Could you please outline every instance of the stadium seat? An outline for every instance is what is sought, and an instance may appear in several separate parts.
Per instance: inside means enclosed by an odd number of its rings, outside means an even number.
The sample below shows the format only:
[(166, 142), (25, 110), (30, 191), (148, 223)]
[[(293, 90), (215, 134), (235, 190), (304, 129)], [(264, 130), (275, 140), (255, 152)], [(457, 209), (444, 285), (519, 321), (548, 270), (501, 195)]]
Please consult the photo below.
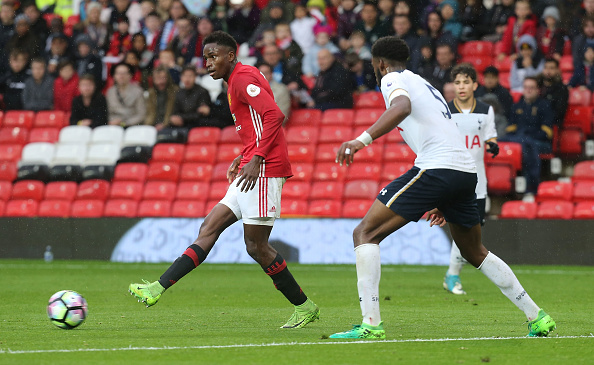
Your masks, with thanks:
[(318, 138), (319, 132), (317, 126), (313, 127), (305, 126), (295, 126), (287, 129), (285, 133), (288, 144), (294, 143), (303, 144), (314, 144), (318, 142)]
[(489, 41), (481, 41), (475, 40), (477, 41), (467, 41), (461, 48), (460, 53), (462, 57), (475, 56), (484, 56), (491, 57), (493, 53), (493, 43)]
[(45, 183), (50, 180), (50, 169), (47, 165), (37, 164), (31, 165), (21, 165), (18, 169), (17, 176), (17, 180), (34, 180), (41, 181)]
[(121, 149), (119, 162), (134, 163), (144, 163), (144, 164), (148, 163), (151, 157), (152, 153), (152, 146), (126, 146)]
[(381, 108), (377, 108), (371, 109), (372, 108), (360, 109), (356, 110), (354, 118), (354, 126), (370, 126), (376, 122), (378, 118), (382, 115), (385, 110), (385, 106)]
[[(335, 200), (342, 201), (342, 198), (344, 190), (344, 182), (324, 181), (312, 182), (309, 198), (311, 200), (317, 200), (321, 199), (328, 200)], [(301, 198), (305, 199), (308, 197), (303, 197)]]
[(334, 162), (327, 162), (319, 163), (315, 164), (314, 170), (312, 176), (312, 181), (325, 181), (334, 182), (332, 181), (342, 182), (347, 172), (347, 167), (338, 165)]
[(382, 164), (378, 163), (354, 163), (347, 168), (345, 180), (348, 181), (367, 179), (372, 180), (379, 180), (380, 178), (382, 168)]
[(406, 162), (392, 162), (383, 164), (381, 173), (380, 178), (383, 180), (387, 180), (392, 181), (404, 174), (414, 166), (412, 163)]
[(510, 164), (502, 163), (498, 163), (496, 164), (486, 164), (486, 170), (487, 184), (488, 192), (495, 195), (505, 195), (510, 193), (513, 191), (513, 187), (512, 183), (516, 175), (515, 171)]
[(381, 144), (372, 144), (362, 149), (357, 152), (354, 158), (355, 163), (377, 163), (382, 162), (383, 158), (383, 154), (384, 146)]
[[(217, 155), (217, 145), (204, 142), (204, 143), (193, 145), (188, 145), (185, 150), (185, 154), (183, 158), (183, 162), (196, 162), (209, 163), (213, 164), (215, 162)], [(194, 129), (199, 129), (198, 127)]]
[(10, 199), (12, 188), (12, 183), (8, 181), (0, 181), (0, 201), (5, 201)]
[(583, 144), (585, 140), (584, 134), (580, 129), (564, 129), (560, 132), (559, 139), (558, 150), (558, 154), (562, 155), (566, 157), (578, 157), (582, 155), (583, 149)]
[(5, 209), (4, 216), (9, 217), (32, 217), (37, 216), (38, 208), (39, 204), (37, 201), (29, 199), (30, 200), (11, 200), (7, 201)]
[(73, 182), (51, 182), (46, 185), (44, 199), (47, 200), (56, 200), (71, 201), (75, 198), (77, 193), (78, 187), (77, 183)]
[(383, 96), (380, 92), (373, 91), (370, 91), (359, 94), (354, 106), (355, 109), (372, 108), (383, 108), (385, 111), (385, 102)]
[(307, 214), (307, 209), (308, 205), (307, 200), (295, 199), (282, 199), (281, 204), (281, 217), (294, 216), (302, 216)]
[(336, 218), (340, 217), (342, 205), (340, 200), (314, 200), (310, 202), (308, 207), (307, 214), (310, 215), (320, 217)]
[(574, 206), (572, 202), (564, 201), (545, 201), (540, 203), (538, 207), (537, 214), (537, 219), (565, 219), (563, 220), (571, 219), (573, 215)]
[(108, 217), (120, 217), (133, 218), (137, 216), (138, 205), (138, 201), (125, 199), (111, 199), (107, 201), (106, 200), (103, 216)]
[(19, 144), (0, 144), (0, 161), (6, 161), (17, 162), (21, 157), (21, 153), (23, 149), (23, 146)]
[(241, 154), (242, 148), (241, 144), (234, 143), (232, 144), (220, 144), (218, 147), (218, 151), (216, 157), (216, 162), (225, 162), (229, 164), (238, 156)]
[(181, 165), (180, 178), (181, 181), (203, 181), (208, 182), (211, 180), (213, 165), (206, 163), (185, 163)]
[(62, 144), (88, 144), (91, 138), (92, 130), (90, 127), (86, 126), (72, 125), (74, 126), (68, 126), (61, 129), (59, 135), (59, 142)]
[(344, 202), (342, 210), (342, 218), (363, 218), (364, 216), (371, 206), (374, 200), (364, 199), (351, 199), (353, 200), (348, 200)]
[(319, 125), (322, 117), (322, 112), (317, 109), (300, 109), (292, 112), (290, 116), (287, 124), (289, 127), (304, 126), (315, 126)]
[[(4, 212), (6, 204), (7, 203), (1, 200), (0, 201), (0, 217), (4, 216)], [(1, 114), (0, 116), (0, 121), (1, 119)]]
[(326, 143), (322, 144), (318, 144), (315, 153), (315, 162), (335, 162), (337, 153), (339, 148), (340, 148), (340, 144), (336, 143)]
[(22, 157), (20, 163), (22, 165), (38, 164), (51, 165), (55, 152), (55, 148), (54, 144), (45, 142), (38, 142), (36, 143), (30, 143), (24, 146), (22, 153)]
[(122, 199), (129, 200), (138, 201), (142, 198), (144, 187), (143, 182), (135, 181), (114, 181), (111, 185), (109, 195), (109, 199)]
[(592, 93), (589, 89), (585, 89), (578, 87), (569, 89), (569, 93), (568, 104), (571, 106), (589, 106), (592, 97)]
[(70, 216), (71, 206), (71, 201), (67, 200), (59, 200), (53, 199), (51, 200), (44, 200), (39, 203), (38, 213), (37, 216), (42, 217), (59, 217), (66, 218)]
[(338, 143), (339, 145), (344, 142), (352, 139), (353, 135), (353, 129), (349, 126), (345, 127), (339, 126), (324, 126), (320, 128), (320, 132), (318, 141), (321, 143)]
[(163, 143), (169, 143), (186, 144), (188, 135), (188, 129), (184, 128), (165, 128), (157, 132), (156, 144)]
[(104, 200), (84, 199), (79, 200), (75, 200), (72, 204), (71, 211), (71, 217), (78, 218), (97, 218), (103, 216), (104, 206)]
[(579, 181), (575, 183), (573, 189), (572, 200), (575, 202), (594, 201), (594, 181)]
[(324, 111), (322, 115), (321, 125), (326, 126), (349, 127), (353, 125), (354, 113), (353, 109), (329, 109)]
[(230, 165), (230, 163), (224, 162), (214, 165), (213, 167), (211, 179), (213, 181), (227, 181), (227, 172)]
[(59, 128), (32, 128), (29, 134), (28, 143), (36, 143), (41, 142), (54, 143), (58, 141), (59, 137)]
[[(507, 56), (503, 59), (499, 61), (498, 57), (494, 57), (492, 60), (493, 66), (497, 68), (499, 70), (500, 74), (504, 73), (508, 73), (508, 76), (511, 69), (512, 62), (509, 56)], [(502, 78), (500, 76), (500, 83)]]
[(52, 162), (52, 166), (50, 170), (50, 175), (49, 179), (52, 181), (82, 181), (82, 166), (86, 157), (87, 149), (87, 144), (64, 144), (58, 143), (55, 152)]
[(498, 163), (508, 163), (513, 167), (515, 171), (522, 171), (522, 148), (521, 144), (513, 142), (499, 142), (500, 152), (498, 156), (494, 159)]
[(206, 202), (204, 212), (206, 213), (203, 215), (207, 216), (218, 203), (219, 205), (220, 200), (210, 200)]
[(288, 153), (289, 159), (292, 163), (301, 162), (314, 162), (316, 148), (315, 145), (309, 144), (288, 144)]
[(192, 181), (181, 181), (178, 185), (175, 197), (176, 200), (202, 201), (204, 202), (208, 199), (209, 189), (210, 187), (208, 182)]
[(343, 195), (345, 199), (368, 199), (372, 200), (378, 196), (379, 190), (379, 186), (377, 181), (373, 180), (356, 180), (346, 183), (344, 190), (344, 195)]
[(17, 177), (17, 166), (15, 162), (9, 161), (4, 161), (0, 160), (0, 181), (7, 181), (11, 182), (15, 180)]
[(5, 127), (0, 129), (0, 144), (18, 144), (23, 145), (27, 143), (28, 139), (29, 131), (26, 129), (19, 127)]
[(407, 145), (403, 143), (397, 144), (387, 144), (384, 149), (384, 162), (406, 162), (413, 163), (416, 158), (416, 155), (411, 148)]
[(594, 181), (594, 161), (583, 161), (577, 163), (574, 168), (572, 179), (574, 181), (586, 181), (584, 180)]
[(173, 202), (171, 210), (171, 217), (190, 218), (194, 218), (203, 217), (206, 215), (205, 210), (205, 201), (185, 200), (177, 200)]
[(152, 153), (152, 157), (151, 161), (164, 162), (171, 162), (180, 163), (184, 160), (185, 146), (180, 144), (174, 143), (159, 143), (154, 146)]
[(144, 182), (145, 180), (148, 167), (146, 164), (138, 163), (121, 163), (116, 166), (114, 176), (114, 181), (135, 181)]
[[(311, 191), (311, 186), (309, 182), (298, 182), (290, 181), (293, 179), (289, 179), (283, 187), (282, 192), (282, 199), (308, 199)], [(0, 195), (2, 191), (0, 184)], [(0, 200), (2, 200), (1, 195)]]
[(38, 181), (30, 180), (17, 181), (13, 186), (11, 197), (12, 200), (26, 200), (30, 199), (32, 200), (39, 201), (43, 199), (45, 186), (42, 182)]
[(142, 125), (128, 127), (125, 131), (124, 136), (124, 146), (152, 146), (156, 143), (157, 137), (157, 130), (152, 126)]
[(199, 128), (192, 128), (189, 133), (188, 138), (188, 144), (191, 145), (198, 144), (196, 145), (201, 145), (217, 143), (220, 139), (221, 129), (216, 127), (201, 127)]
[[(509, 90), (511, 87), (510, 73), (508, 72), (501, 72), (499, 78), (499, 82), (501, 86)], [(510, 93), (512, 96), (512, 101), (513, 99), (515, 104), (521, 97), (521, 94), (516, 92), (512, 92)]]
[(157, 200), (172, 201), (174, 200), (177, 188), (177, 184), (173, 182), (169, 181), (148, 181), (145, 185), (143, 191), (142, 200)]
[(571, 55), (565, 55), (561, 57), (561, 58), (559, 66), (561, 72), (573, 72), (574, 68), (573, 59)]
[(313, 164), (309, 163), (294, 163), (296, 164), (292, 164), (292, 168), (293, 176), (290, 180), (297, 181), (311, 181), (313, 173)]
[(170, 162), (151, 162), (148, 169), (147, 174), (147, 180), (168, 181), (177, 182), (179, 178), (179, 174), (180, 170), (179, 164)]
[(593, 113), (594, 107), (588, 106), (570, 106), (567, 110), (563, 124), (564, 128), (573, 127), (581, 129), (586, 135), (590, 135), (592, 132), (592, 123)]
[(7, 111), (4, 116), (2, 124), (3, 127), (19, 127), (29, 129), (32, 127), (35, 114), (33, 111), (18, 111), (14, 110), (12, 111)]
[(506, 201), (502, 206), (500, 218), (509, 219), (532, 219), (536, 218), (537, 211), (538, 205), (534, 202), (512, 201)]
[(229, 126), (222, 129), (220, 134), (219, 143), (224, 144), (241, 144), (241, 140), (238, 133), (237, 134), (236, 127), (234, 126)]
[(574, 209), (573, 216), (574, 219), (594, 219), (594, 200), (589, 200), (591, 201), (586, 201), (577, 203)]
[(392, 144), (397, 143), (405, 143), (405, 142), (397, 127), (393, 129), (395, 130), (390, 131), (387, 135), (380, 137), (379, 141), (380, 140), (385, 139), (385, 143), (388, 144), (388, 143)]
[(94, 144), (113, 144), (121, 146), (124, 138), (124, 130), (121, 126), (109, 125), (103, 125), (105, 126), (100, 126), (93, 129), (90, 142)]
[(476, 55), (478, 56), (463, 56), (461, 62), (464, 63), (469, 63), (474, 66), (477, 72), (482, 74), (487, 67), (491, 65), (493, 59), (489, 56), (480, 56)]
[(79, 200), (99, 200), (103, 201), (107, 199), (109, 195), (110, 189), (110, 183), (104, 180), (89, 180), (80, 183), (77, 190), (76, 199)]
[(35, 116), (33, 124), (33, 127), (38, 128), (57, 128), (59, 129), (69, 124), (69, 120), (65, 119), (65, 112), (57, 110), (53, 110), (51, 111), (39, 111)]
[(149, 200), (145, 200), (140, 202), (138, 209), (137, 215), (140, 217), (169, 217), (171, 210), (171, 202), (169, 201)]
[(120, 156), (120, 149), (119, 145), (100, 143), (95, 144), (91, 144), (88, 149), (87, 155), (84, 163), (86, 166), (97, 165), (110, 166), (114, 166), (117, 162)]
[(229, 189), (230, 184), (226, 181), (216, 181), (211, 183), (208, 195), (208, 200), (221, 200), (226, 194)]
[(549, 181), (544, 181), (539, 184), (537, 193), (536, 197), (536, 201), (539, 202), (553, 200), (565, 200), (570, 201), (572, 197), (573, 189), (573, 185), (567, 182)]

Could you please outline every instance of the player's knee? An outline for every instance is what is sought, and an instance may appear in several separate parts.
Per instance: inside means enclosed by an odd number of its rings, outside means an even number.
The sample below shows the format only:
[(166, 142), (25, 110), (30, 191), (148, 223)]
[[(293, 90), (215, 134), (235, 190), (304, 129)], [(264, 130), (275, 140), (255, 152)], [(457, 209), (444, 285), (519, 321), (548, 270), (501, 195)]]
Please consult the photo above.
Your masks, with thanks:
[(212, 235), (218, 236), (220, 233), (220, 228), (215, 224), (208, 218), (206, 218), (202, 223), (199, 229), (199, 236), (205, 237), (206, 236), (214, 236)]
[(353, 233), (353, 237), (354, 245), (357, 246), (366, 243), (371, 242), (371, 237), (368, 230), (364, 228), (366, 227), (360, 223), (354, 230)]

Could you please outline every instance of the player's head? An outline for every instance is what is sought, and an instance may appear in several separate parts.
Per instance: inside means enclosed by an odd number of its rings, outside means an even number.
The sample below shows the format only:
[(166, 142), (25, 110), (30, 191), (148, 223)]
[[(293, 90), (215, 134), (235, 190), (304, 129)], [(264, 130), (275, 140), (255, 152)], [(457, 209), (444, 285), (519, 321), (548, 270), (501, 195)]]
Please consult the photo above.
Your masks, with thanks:
[(457, 65), (452, 69), (451, 74), (451, 79), (454, 84), (455, 88), (455, 99), (459, 101), (464, 103), (474, 98), (474, 92), (478, 88), (477, 79), (477, 74), (475, 68), (471, 64), (467, 63), (462, 63)]
[(214, 79), (220, 79), (222, 78), (227, 81), (237, 61), (237, 44), (234, 38), (230, 35), (221, 31), (215, 31), (206, 37), (203, 42), (204, 44), (203, 55), (206, 68), (210, 75)]
[(372, 56), (372, 64), (374, 68), (378, 85), (379, 85), (383, 76), (389, 72), (406, 67), (406, 62), (409, 57), (410, 52), (407, 44), (400, 38), (393, 36), (387, 36), (378, 39), (373, 45), (371, 50)]

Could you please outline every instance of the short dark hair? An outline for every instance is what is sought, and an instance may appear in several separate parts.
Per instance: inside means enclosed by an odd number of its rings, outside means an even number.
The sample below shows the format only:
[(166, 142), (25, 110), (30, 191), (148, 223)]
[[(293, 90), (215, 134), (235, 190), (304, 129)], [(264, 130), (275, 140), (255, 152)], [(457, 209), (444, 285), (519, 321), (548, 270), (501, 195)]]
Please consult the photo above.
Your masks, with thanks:
[(499, 76), (499, 71), (496, 67), (492, 66), (489, 66), (484, 70), (483, 75), (491, 74), (495, 76)]
[(74, 64), (71, 60), (67, 59), (65, 59), (59, 62), (57, 67), (58, 71), (59, 71), (68, 66), (71, 66), (74, 70), (75, 68)]
[(406, 63), (410, 55), (410, 51), (408, 46), (405, 41), (395, 36), (386, 36), (378, 39), (373, 45), (371, 51), (373, 58), (383, 58), (389, 61), (401, 63)]
[(541, 85), (541, 80), (536, 76), (526, 76), (523, 81), (524, 83), (527, 80), (531, 80), (535, 82), (536, 83), (538, 88), (539, 88), (543, 85)]
[(85, 80), (93, 82), (95, 85), (96, 81), (95, 78), (92, 74), (88, 74), (88, 73), (83, 75), (79, 78), (79, 82)]
[(182, 74), (188, 71), (190, 71), (196, 75), (197, 75), (197, 70), (195, 66), (191, 65), (187, 65), (183, 67), (181, 73)]
[(547, 57), (545, 60), (545, 63), (549, 63), (550, 62), (555, 63), (556, 67), (559, 68), (560, 64), (560, 62), (556, 59), (551, 57)]
[(265, 66), (271, 69), (271, 72), (273, 68), (272, 67), (269, 63), (265, 62), (259, 62), (254, 66), (259, 69), (261, 66)]
[(44, 65), (44, 67), (47, 63), (45, 59), (41, 57), (36, 57), (31, 60), (31, 64), (34, 63), (40, 63)]
[(451, 80), (454, 81), (458, 75), (461, 75), (469, 77), (473, 82), (477, 82), (477, 74), (476, 70), (472, 64), (468, 63), (460, 63), (452, 68), (451, 73)]
[(229, 34), (222, 31), (214, 31), (204, 39), (203, 44), (204, 45), (211, 43), (216, 43), (214, 44), (225, 46), (237, 53), (237, 43), (235, 39)]
[(29, 57), (29, 53), (25, 50), (21, 48), (15, 48), (10, 52), (9, 57), (10, 58), (15, 58), (19, 56), (23, 56), (26, 58), (27, 58)]

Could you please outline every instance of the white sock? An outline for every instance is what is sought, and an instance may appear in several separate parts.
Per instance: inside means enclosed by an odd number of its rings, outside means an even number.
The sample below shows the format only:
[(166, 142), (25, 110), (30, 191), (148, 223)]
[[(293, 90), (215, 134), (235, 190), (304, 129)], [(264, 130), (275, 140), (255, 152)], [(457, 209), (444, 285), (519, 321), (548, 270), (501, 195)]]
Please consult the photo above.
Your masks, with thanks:
[(518, 308), (524, 312), (529, 321), (534, 320), (538, 315), (539, 308), (530, 297), (524, 289), (509, 266), (494, 254), (489, 252), (484, 260), (478, 268), (481, 271), (496, 285), (497, 285), (503, 294), (515, 304)]
[(459, 276), (463, 265), (465, 261), (461, 254), (460, 250), (454, 241), (452, 241), (452, 245), (450, 255), (450, 262), (449, 267), (447, 273), (448, 275), (452, 275)]
[(361, 309), (364, 323), (374, 326), (379, 325), (381, 321), (379, 305), (379, 284), (381, 273), (380, 248), (378, 244), (368, 244), (359, 245), (355, 248), (358, 283), (357, 283)]

